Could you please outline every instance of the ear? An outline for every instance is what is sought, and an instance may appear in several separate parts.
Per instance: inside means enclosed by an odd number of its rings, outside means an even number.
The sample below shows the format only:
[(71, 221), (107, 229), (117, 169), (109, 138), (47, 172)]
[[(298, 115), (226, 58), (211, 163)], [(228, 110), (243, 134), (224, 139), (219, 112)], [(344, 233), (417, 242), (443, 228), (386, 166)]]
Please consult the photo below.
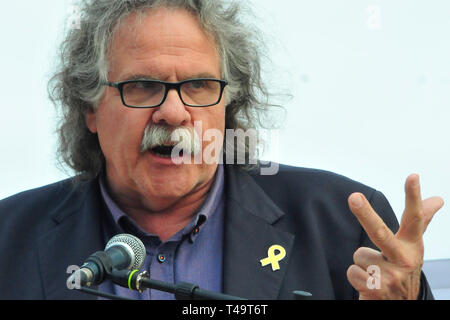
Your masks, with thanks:
[(93, 133), (97, 133), (96, 112), (92, 110), (90, 110), (86, 112), (85, 117), (86, 124), (89, 130)]

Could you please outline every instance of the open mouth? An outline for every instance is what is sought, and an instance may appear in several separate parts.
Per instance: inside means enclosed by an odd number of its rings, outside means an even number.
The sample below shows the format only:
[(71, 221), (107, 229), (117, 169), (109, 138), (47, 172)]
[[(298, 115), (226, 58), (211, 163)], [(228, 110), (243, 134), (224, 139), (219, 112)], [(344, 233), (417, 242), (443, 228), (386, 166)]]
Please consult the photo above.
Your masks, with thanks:
[[(153, 153), (153, 154), (163, 158), (171, 158), (173, 150), (175, 146), (166, 146), (160, 145), (150, 149), (150, 152)], [(183, 151), (181, 150), (175, 155), (180, 156), (184, 155), (183, 154)]]

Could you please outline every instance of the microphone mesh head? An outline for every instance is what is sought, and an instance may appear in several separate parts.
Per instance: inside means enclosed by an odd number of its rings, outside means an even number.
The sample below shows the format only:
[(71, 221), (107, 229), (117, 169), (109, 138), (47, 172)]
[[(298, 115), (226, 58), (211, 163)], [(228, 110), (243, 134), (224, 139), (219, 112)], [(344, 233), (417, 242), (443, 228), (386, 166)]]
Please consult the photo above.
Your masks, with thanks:
[(146, 254), (146, 250), (144, 245), (140, 239), (132, 235), (128, 234), (118, 234), (109, 240), (105, 248), (105, 252), (109, 248), (113, 246), (122, 246), (126, 248), (127, 245), (131, 249), (134, 256), (134, 262), (130, 269), (139, 270), (143, 266)]

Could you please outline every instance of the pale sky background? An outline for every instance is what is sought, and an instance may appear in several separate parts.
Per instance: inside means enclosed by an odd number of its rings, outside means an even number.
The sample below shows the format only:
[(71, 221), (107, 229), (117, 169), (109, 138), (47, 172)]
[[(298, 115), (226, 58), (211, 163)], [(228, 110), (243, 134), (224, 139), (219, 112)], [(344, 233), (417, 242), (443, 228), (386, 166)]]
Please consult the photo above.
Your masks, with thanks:
[[(446, 0), (307, 0), (256, 0), (253, 4), (261, 28), (266, 35), (272, 64), (265, 64), (266, 78), (276, 85), (276, 92), (285, 92), (287, 88), (293, 99), (283, 101), (287, 114), (279, 135), (279, 146), (272, 145), (267, 157), (289, 165), (318, 168), (335, 172), (367, 184), (383, 192), (390, 202), (399, 219), (404, 207), (404, 182), (409, 173), (420, 173), (423, 196), (441, 195), (447, 203), (437, 214), (425, 234), (425, 259), (450, 259), (450, 142), (450, 95), (450, 1)], [(66, 0), (27, 1), (3, 3), (0, 13), (0, 33), (2, 56), (0, 61), (2, 98), (2, 116), (0, 120), (0, 163), (1, 169), (0, 198), (69, 177), (56, 167), (55, 149), (56, 143), (54, 109), (47, 96), (46, 86), (55, 60), (56, 48), (60, 41), (73, 2)]]

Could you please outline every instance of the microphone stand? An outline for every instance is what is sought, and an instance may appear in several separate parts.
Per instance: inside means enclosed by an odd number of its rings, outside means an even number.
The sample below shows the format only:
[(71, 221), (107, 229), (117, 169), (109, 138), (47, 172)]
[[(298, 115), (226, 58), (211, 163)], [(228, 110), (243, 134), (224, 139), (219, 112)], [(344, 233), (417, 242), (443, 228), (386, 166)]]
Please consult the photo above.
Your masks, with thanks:
[[(197, 285), (185, 282), (181, 282), (177, 284), (173, 284), (157, 280), (151, 280), (147, 271), (141, 272), (137, 270), (119, 270), (113, 269), (110, 271), (105, 272), (105, 276), (110, 279), (115, 283), (131, 290), (135, 290), (141, 293), (148, 288), (175, 294), (176, 300), (249, 300), (243, 298), (209, 291), (201, 289)], [(98, 291), (86, 287), (82, 287), (77, 289), (84, 293), (102, 297), (114, 300), (135, 300)], [(312, 300), (312, 294), (308, 292), (295, 290), (297, 291), (293, 291), (294, 300)]]
[(174, 294), (177, 300), (248, 300), (243, 298), (209, 291), (201, 289), (196, 285), (184, 282), (173, 284), (157, 280), (150, 279), (149, 275), (147, 271), (141, 272), (137, 270), (114, 270), (106, 275), (115, 283), (119, 285), (130, 289), (139, 291), (141, 293), (147, 289), (154, 289)]
[(105, 298), (111, 300), (118, 300), (135, 301), (135, 299), (132, 299), (115, 295), (99, 291), (95, 290), (85, 287), (81, 287), (77, 289), (77, 290), (86, 294), (93, 295), (99, 297)]

